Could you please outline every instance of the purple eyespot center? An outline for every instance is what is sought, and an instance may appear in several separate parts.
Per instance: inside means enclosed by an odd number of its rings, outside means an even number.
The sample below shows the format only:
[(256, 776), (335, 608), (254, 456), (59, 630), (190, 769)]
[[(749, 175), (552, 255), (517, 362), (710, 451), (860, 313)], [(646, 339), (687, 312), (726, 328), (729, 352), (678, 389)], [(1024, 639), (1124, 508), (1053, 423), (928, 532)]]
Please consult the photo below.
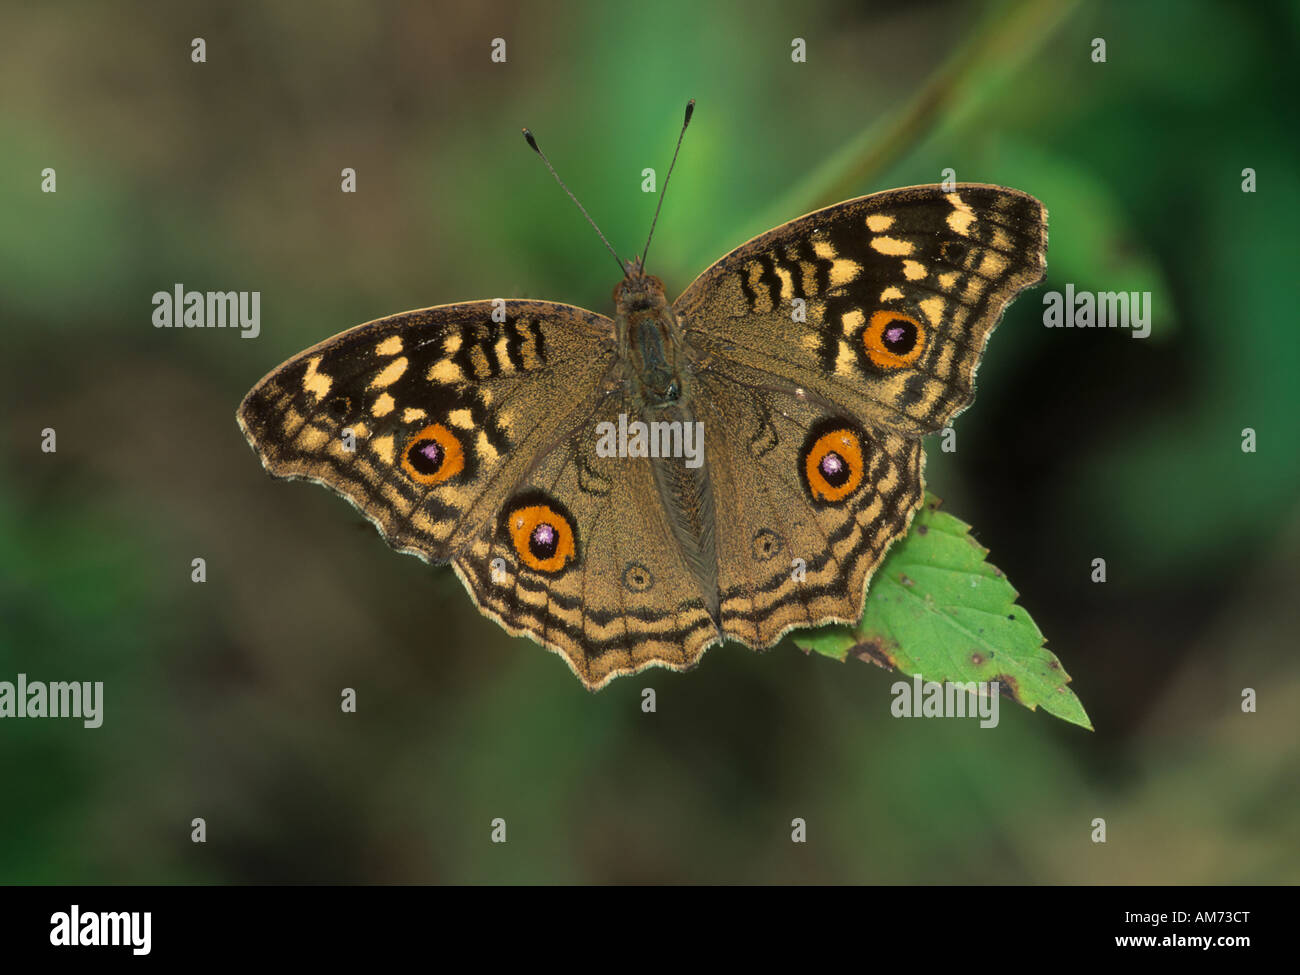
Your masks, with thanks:
[(446, 450), (438, 441), (431, 439), (418, 441), (409, 448), (408, 456), (411, 467), (421, 475), (429, 476), (436, 475), (441, 468), (446, 457)]
[(910, 322), (896, 319), (881, 332), (881, 341), (886, 350), (896, 355), (906, 355), (912, 352), (916, 345), (918, 336), (917, 327)]
[(530, 535), (529, 546), (533, 554), (539, 558), (547, 559), (553, 556), (558, 546), (558, 533), (555, 527), (548, 523), (543, 522), (536, 525)]
[(837, 452), (829, 451), (822, 458), (818, 466), (820, 472), (825, 481), (833, 486), (838, 487), (846, 483), (851, 475), (850, 466), (844, 457)]

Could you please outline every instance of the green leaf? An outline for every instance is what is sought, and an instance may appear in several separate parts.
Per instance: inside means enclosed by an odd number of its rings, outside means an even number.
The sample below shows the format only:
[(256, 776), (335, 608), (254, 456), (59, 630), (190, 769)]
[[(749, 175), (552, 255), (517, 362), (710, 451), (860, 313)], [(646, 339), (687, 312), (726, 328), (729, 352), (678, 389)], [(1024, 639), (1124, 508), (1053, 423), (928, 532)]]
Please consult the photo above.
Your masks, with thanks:
[(1039, 707), (1061, 719), (1092, 730), (1087, 714), (1075, 694), (1066, 686), (1070, 680), (1055, 655), (1046, 649), (1044, 636), (1027, 612), (1016, 604), (1017, 593), (1000, 570), (985, 560), (988, 553), (970, 534), (969, 525), (940, 510), (940, 500), (927, 493), (924, 505), (915, 517), (909, 533), (893, 547), (875, 575), (862, 619), (855, 625), (839, 624), (793, 635), (794, 642), (807, 652), (814, 651), (841, 661), (854, 657), (932, 681), (999, 681), (1003, 691), (1031, 710)]

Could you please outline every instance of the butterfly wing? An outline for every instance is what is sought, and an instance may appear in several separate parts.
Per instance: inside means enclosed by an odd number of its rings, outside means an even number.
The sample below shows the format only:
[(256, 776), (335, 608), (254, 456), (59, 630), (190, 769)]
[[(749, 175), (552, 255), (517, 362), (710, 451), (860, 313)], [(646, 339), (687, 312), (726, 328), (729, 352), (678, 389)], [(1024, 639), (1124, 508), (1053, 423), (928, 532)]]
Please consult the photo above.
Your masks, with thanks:
[(958, 184), (950, 193), (937, 186), (919, 186), (873, 194), (816, 211), (751, 240), (707, 269), (673, 304), (702, 360), (717, 360), (718, 369), (758, 383), (765, 375), (844, 409), (870, 426), (915, 436), (938, 430), (973, 401), (975, 373), (987, 339), (1009, 300), (1045, 274), (1046, 211), (1036, 199), (1018, 191), (984, 184)]
[(435, 563), (446, 562), (490, 521), (535, 457), (563, 437), (593, 403), (615, 355), (611, 320), (572, 306), (541, 301), (507, 300), (453, 304), (403, 313), (355, 327), (297, 355), (267, 375), (247, 395), (237, 411), (240, 427), (272, 476), (310, 479), (334, 489), (371, 520), (392, 546)]
[[(698, 380), (697, 414), (707, 430), (727, 430), (727, 435), (709, 440), (708, 468), (720, 517), (717, 540), (722, 624), (727, 636), (757, 648), (769, 646), (789, 629), (860, 619), (866, 584), (894, 539), (904, 534), (923, 497), (924, 455), (919, 438), (865, 426), (845, 412), (791, 393), (740, 383), (725, 374), (710, 373)], [(836, 471), (825, 469), (829, 458), (838, 458)]]
[(597, 690), (614, 677), (656, 665), (681, 670), (694, 664), (708, 646), (722, 639), (674, 537), (668, 514), (658, 501), (651, 459), (602, 451), (597, 447), (622, 418), (637, 418), (637, 407), (623, 389), (612, 390), (562, 444), (540, 459), (531, 474), (501, 506), (498, 514), (452, 562), (480, 609), (515, 634), (526, 634), (562, 656), (587, 687)]
[(709, 435), (708, 463), (719, 520), (718, 548), (725, 633), (758, 648), (771, 644), (790, 628), (860, 618), (867, 583), (893, 540), (905, 533), (924, 496), (921, 435), (940, 429), (974, 399), (974, 377), (985, 343), (1009, 300), (1045, 273), (1046, 215), (1039, 201), (1012, 189), (964, 183), (950, 192), (929, 185), (879, 193), (817, 211), (752, 240), (707, 269), (676, 302), (696, 364), (694, 407)]

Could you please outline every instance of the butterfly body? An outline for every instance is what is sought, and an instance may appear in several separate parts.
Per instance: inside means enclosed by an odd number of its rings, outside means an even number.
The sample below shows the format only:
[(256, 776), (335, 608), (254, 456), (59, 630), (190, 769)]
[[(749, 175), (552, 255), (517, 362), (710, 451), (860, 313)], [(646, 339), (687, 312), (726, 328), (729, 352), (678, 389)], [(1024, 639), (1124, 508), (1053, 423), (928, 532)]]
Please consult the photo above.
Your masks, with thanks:
[(691, 406), (693, 370), (680, 322), (666, 298), (661, 280), (642, 273), (639, 262), (629, 262), (627, 276), (615, 289), (615, 322), (627, 393), (656, 448), (664, 446), (657, 433), (667, 432), (668, 450), (656, 449), (648, 459), (658, 500), (711, 620), (721, 634), (720, 605), (717, 578), (717, 554), (714, 533), (716, 515), (710, 481), (702, 467), (683, 462), (680, 449), (675, 457), (671, 440), (675, 433), (701, 429)]
[(437, 564), (450, 562), (482, 613), (562, 655), (589, 688), (652, 665), (684, 670), (725, 637), (765, 648), (791, 628), (860, 617), (868, 581), (892, 542), (905, 533), (923, 497), (922, 436), (942, 428), (973, 400), (975, 367), (1006, 303), (1045, 272), (1046, 214), (1038, 200), (1014, 190), (979, 183), (921, 186), (863, 196), (798, 218), (742, 245), (705, 271), (676, 301), (634, 261), (614, 292), (613, 319), (567, 305), (529, 300), (467, 302), (404, 313), (353, 328), (292, 358), (255, 385), (239, 408), (240, 426), (272, 475), (319, 480), (351, 500), (395, 547)]

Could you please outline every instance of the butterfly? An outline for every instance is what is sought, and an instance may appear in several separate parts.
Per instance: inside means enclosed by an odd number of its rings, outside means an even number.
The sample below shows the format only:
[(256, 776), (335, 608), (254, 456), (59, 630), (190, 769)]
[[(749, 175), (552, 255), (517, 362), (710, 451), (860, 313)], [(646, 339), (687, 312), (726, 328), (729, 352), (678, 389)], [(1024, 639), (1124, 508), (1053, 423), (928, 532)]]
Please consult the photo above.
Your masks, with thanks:
[(1045, 275), (1046, 211), (1036, 198), (999, 185), (920, 185), (866, 195), (806, 214), (750, 240), (709, 267), (672, 302), (641, 256), (623, 263), (610, 317), (570, 305), (531, 299), (476, 300), (404, 312), (352, 328), (294, 356), (253, 386), (238, 408), (238, 423), (269, 474), (323, 483), (353, 503), (395, 549), (453, 568), (483, 615), (561, 655), (588, 689), (653, 665), (686, 670), (725, 638), (763, 649), (792, 629), (860, 618), (870, 577), (923, 502), (924, 455), (920, 438), (943, 428), (974, 398), (974, 377), (987, 340), (1010, 299)]

